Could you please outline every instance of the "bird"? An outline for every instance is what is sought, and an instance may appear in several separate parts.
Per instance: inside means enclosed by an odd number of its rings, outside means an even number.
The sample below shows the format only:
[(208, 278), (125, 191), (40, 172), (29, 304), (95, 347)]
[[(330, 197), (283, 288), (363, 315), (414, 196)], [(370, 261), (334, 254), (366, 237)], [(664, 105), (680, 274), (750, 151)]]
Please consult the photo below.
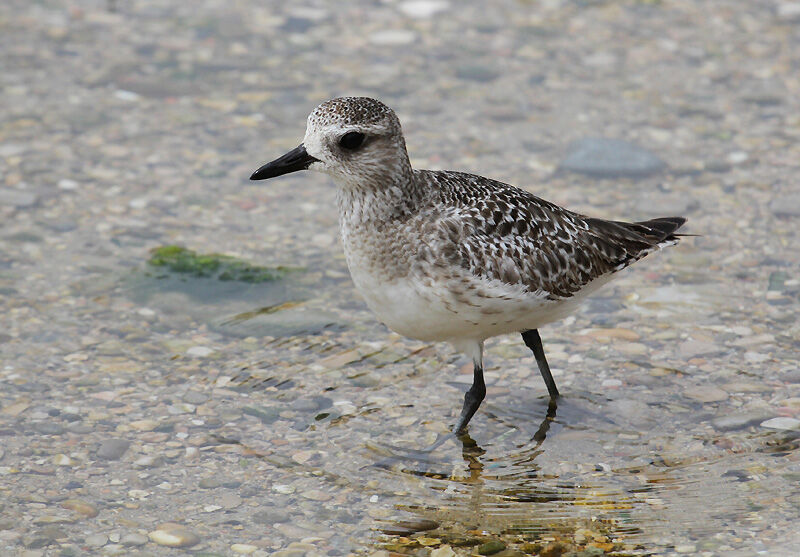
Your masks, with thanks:
[(484, 341), (499, 335), (518, 333), (533, 354), (553, 404), (560, 395), (545, 356), (539, 329), (544, 325), (562, 319), (578, 307), (581, 301), (616, 275), (621, 270), (650, 253), (680, 241), (676, 232), (687, 220), (682, 217), (665, 217), (637, 222), (623, 222), (585, 216), (540, 198), (522, 188), (465, 172), (412, 169), (400, 122), (394, 111), (379, 100), (367, 97), (338, 97), (319, 104), (309, 115), (302, 144), (251, 173), (250, 180), (265, 180), (306, 169), (328, 174), (335, 181), (341, 240), (352, 281), (370, 309), (390, 330), (421, 341), (446, 341), (473, 361), (473, 383), (465, 394), (462, 409), (452, 431), (461, 435), (486, 396), (483, 368)]

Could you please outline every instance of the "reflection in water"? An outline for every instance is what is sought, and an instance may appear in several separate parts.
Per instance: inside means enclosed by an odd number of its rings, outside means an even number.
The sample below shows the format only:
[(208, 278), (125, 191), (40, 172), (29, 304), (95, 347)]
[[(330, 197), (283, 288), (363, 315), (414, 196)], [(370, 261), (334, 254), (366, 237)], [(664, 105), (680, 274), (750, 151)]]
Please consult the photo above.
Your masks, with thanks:
[[(549, 399), (532, 434), (504, 419), (493, 418), (507, 430), (482, 446), (469, 434), (441, 436), (431, 447), (419, 450), (372, 444), (368, 448), (384, 457), (373, 465), (395, 475), (416, 477), (428, 482), (428, 488), (439, 493), (440, 502), (434, 507), (409, 506), (405, 508), (424, 518), (444, 525), (437, 534), (441, 539), (461, 541), (465, 532), (487, 531), (514, 537), (520, 542), (542, 538), (565, 540), (572, 546), (575, 532), (591, 530), (599, 541), (606, 543), (613, 538), (620, 540), (638, 531), (637, 527), (627, 524), (633, 498), (620, 491), (566, 480), (555, 473), (546, 473), (535, 461), (545, 453), (548, 435), (565, 430), (566, 422), (558, 417), (559, 405)], [(577, 404), (560, 399), (560, 405), (573, 418), (584, 418), (591, 413)], [(460, 454), (460, 461), (452, 460), (451, 441)], [(518, 419), (515, 423), (530, 423), (531, 419)], [(381, 528), (386, 533), (395, 531), (391, 528)]]

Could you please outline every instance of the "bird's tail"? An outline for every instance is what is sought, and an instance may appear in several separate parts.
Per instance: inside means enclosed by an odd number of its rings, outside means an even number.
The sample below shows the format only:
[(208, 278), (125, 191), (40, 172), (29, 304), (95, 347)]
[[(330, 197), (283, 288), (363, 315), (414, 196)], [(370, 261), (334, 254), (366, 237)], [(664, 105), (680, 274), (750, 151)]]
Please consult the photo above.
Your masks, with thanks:
[(632, 223), (624, 223), (625, 227), (639, 234), (660, 247), (663, 247), (677, 243), (680, 237), (685, 235), (675, 233), (687, 220), (682, 217), (662, 217), (649, 220)]

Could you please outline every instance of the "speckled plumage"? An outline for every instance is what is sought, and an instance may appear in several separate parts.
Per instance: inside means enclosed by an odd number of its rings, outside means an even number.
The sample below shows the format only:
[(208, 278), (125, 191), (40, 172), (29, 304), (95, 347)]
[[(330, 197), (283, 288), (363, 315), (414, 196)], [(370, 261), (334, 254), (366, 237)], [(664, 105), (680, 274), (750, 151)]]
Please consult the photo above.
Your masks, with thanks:
[[(409, 161), (399, 121), (389, 108), (372, 98), (348, 97), (325, 102), (311, 113), (301, 150), (309, 163), (303, 167), (331, 174), (338, 185), (337, 199), (344, 250), (353, 281), (371, 309), (391, 329), (416, 339), (448, 341), (474, 358), (477, 370), (481, 367), (483, 340), (498, 334), (532, 330), (569, 314), (583, 297), (609, 280), (613, 274), (654, 250), (678, 242), (674, 233), (686, 220), (677, 216), (637, 223), (625, 223), (585, 217), (541, 199), (519, 188), (483, 177), (459, 172), (413, 170)], [(349, 133), (361, 134), (364, 142), (354, 149), (344, 148), (342, 138)], [(472, 416), (460, 419), (459, 428)], [(551, 392), (558, 394), (553, 382)]]

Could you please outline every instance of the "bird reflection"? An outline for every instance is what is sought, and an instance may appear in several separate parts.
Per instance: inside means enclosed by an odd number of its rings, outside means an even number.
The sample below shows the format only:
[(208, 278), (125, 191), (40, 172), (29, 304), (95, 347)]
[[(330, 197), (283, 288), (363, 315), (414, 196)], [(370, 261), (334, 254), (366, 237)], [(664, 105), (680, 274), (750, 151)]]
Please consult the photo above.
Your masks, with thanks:
[[(442, 434), (429, 446), (422, 449), (414, 449), (374, 443), (368, 444), (368, 448), (386, 456), (371, 466), (417, 476), (439, 479), (451, 479), (468, 484), (481, 482), (484, 477), (484, 462), (482, 458), (487, 452), (466, 432), (457, 434), (453, 433)], [(552, 423), (556, 419), (557, 403), (556, 399), (549, 399), (545, 415), (530, 439), (517, 447), (523, 451), (502, 457), (506, 461), (511, 460), (517, 466), (521, 464), (531, 465), (533, 461), (542, 451), (541, 446), (546, 439)], [(469, 477), (453, 478), (447, 467), (452, 467), (452, 461), (446, 459), (446, 455), (436, 450), (451, 441), (461, 444), (461, 454), (469, 472)], [(519, 429), (512, 425), (513, 430)]]

